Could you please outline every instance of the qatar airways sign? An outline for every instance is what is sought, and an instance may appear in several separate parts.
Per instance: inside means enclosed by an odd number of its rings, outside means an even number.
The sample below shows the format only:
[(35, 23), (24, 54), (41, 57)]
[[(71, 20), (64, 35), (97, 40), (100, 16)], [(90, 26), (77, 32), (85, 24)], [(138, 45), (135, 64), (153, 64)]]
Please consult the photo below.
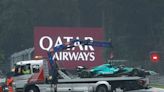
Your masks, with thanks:
[[(34, 31), (34, 41), (35, 55), (40, 55), (46, 57), (47, 57), (47, 51), (52, 48), (59, 45), (69, 42), (74, 39), (89, 40), (103, 40), (104, 38), (104, 31), (100, 28), (65, 28), (47, 27), (36, 27)], [(75, 68), (75, 67), (80, 65), (85, 66), (89, 68), (94, 66), (99, 65), (104, 63), (103, 58), (103, 48), (95, 47), (88, 45), (82, 46), (79, 42), (75, 42), (74, 45), (76, 47), (66, 49), (66, 50), (54, 53), (53, 59), (54, 58), (56, 58), (58, 61), (61, 67), (68, 68)]]

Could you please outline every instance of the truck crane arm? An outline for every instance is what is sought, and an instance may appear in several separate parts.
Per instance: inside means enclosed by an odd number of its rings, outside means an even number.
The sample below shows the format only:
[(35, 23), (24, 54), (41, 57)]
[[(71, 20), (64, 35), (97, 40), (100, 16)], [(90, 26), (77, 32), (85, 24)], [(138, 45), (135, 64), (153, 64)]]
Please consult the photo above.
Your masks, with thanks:
[(58, 52), (64, 50), (68, 48), (76, 47), (74, 44), (74, 43), (79, 42), (80, 44), (80, 45), (84, 46), (85, 45), (89, 45), (97, 47), (113, 47), (111, 43), (112, 42), (109, 42), (105, 41), (107, 42), (103, 41), (105, 42), (99, 41), (87, 40), (83, 40), (75, 39), (73, 40), (70, 41), (70, 42), (57, 46), (53, 48), (55, 50), (50, 49), (49, 53), (50, 52), (53, 52), (51, 51)]

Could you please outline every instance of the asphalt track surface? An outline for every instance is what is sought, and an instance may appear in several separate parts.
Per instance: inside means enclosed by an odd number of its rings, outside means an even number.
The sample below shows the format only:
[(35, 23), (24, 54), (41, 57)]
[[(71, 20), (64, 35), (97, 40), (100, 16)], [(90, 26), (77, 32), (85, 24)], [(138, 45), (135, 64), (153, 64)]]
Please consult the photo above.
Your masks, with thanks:
[(139, 90), (127, 91), (130, 92), (164, 92), (164, 89), (158, 88), (152, 88), (148, 89), (143, 89)]

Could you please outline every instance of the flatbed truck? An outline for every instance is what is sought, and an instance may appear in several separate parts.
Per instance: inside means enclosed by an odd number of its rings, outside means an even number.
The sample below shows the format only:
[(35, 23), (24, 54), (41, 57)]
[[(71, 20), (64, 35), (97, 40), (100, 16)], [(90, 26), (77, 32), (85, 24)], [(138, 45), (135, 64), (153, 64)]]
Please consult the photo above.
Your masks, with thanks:
[[(24, 74), (16, 75), (14, 78), (15, 91), (18, 92), (55, 92), (55, 89), (57, 89), (57, 92), (111, 92), (116, 89), (119, 88), (123, 90), (127, 90), (136, 89), (140, 87), (146, 87), (148, 83), (147, 84), (147, 80), (145, 80), (145, 78), (135, 76), (133, 77), (122, 76), (120, 77), (109, 77), (91, 78), (82, 78), (69, 76), (69, 75), (61, 70), (58, 70), (58, 76), (61, 76), (59, 77), (58, 78), (58, 82), (54, 86), (49, 75), (48, 74), (46, 63), (45, 65), (44, 63), (48, 61), (46, 60), (42, 59), (44, 60), (35, 60), (23, 61), (17, 62), (16, 66), (16, 70), (19, 67), (26, 67), (30, 65), (31, 69), (29, 74)], [(44, 68), (42, 70), (42, 65), (44, 64)], [(36, 68), (40, 70), (37, 72)], [(38, 66), (39, 68), (35, 67)], [(144, 83), (144, 84), (142, 83), (143, 81)], [(57, 86), (56, 87), (56, 88), (53, 87)]]
[[(90, 41), (88, 40), (75, 40), (71, 42), (71, 43), (58, 46), (59, 47), (54, 47), (52, 51), (51, 49), (48, 53), (48, 61), (47, 59), (37, 60), (21, 61), (16, 63), (15, 70), (14, 85), (15, 86), (13, 86), (16, 92), (22, 91), (23, 92), (112, 92), (118, 90), (116, 89), (120, 89), (123, 91), (140, 88), (141, 87), (145, 87), (149, 84), (148, 83), (147, 79), (140, 77), (135, 76), (131, 77), (124, 76), (116, 77), (109, 77), (91, 78), (87, 78), (71, 77), (66, 73), (57, 67), (56, 61), (54, 61), (53, 57), (52, 52), (59, 51), (61, 51), (65, 49), (75, 47), (73, 43), (75, 42), (79, 42), (84, 45), (89, 45), (103, 47), (107, 47), (111, 46), (111, 43), (109, 42)], [(31, 71), (27, 74), (19, 74), (19, 71), (25, 68), (30, 70)]]

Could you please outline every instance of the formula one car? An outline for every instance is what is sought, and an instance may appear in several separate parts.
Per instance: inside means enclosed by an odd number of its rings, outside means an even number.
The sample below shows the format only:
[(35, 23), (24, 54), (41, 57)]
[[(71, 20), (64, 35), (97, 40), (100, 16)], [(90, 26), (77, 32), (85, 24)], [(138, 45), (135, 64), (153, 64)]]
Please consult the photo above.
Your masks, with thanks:
[(83, 78), (90, 77), (112, 77), (116, 76), (114, 77), (119, 76), (135, 76), (144, 77), (148, 75), (152, 75), (157, 73), (153, 72), (154, 71), (147, 71), (143, 69), (139, 68), (134, 68), (121, 65), (120, 66), (116, 66), (109, 64), (102, 64), (104, 65), (97, 66), (92, 68), (88, 70), (86, 68), (82, 68), (82, 66), (79, 66), (77, 69), (79, 77)]

